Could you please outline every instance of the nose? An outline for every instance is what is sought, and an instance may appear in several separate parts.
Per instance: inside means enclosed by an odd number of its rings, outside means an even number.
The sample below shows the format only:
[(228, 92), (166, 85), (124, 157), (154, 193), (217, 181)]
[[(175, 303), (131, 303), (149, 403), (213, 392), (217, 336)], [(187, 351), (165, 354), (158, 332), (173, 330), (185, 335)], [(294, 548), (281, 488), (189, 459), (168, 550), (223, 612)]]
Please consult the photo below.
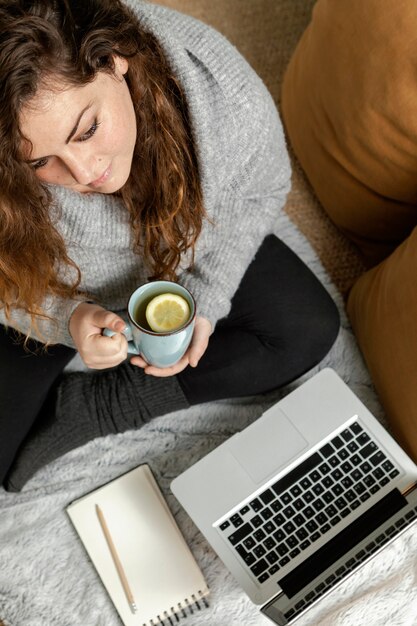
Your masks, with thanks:
[(93, 158), (88, 155), (82, 154), (84, 155), (70, 153), (65, 155), (62, 160), (71, 175), (78, 184), (87, 185), (95, 179)]

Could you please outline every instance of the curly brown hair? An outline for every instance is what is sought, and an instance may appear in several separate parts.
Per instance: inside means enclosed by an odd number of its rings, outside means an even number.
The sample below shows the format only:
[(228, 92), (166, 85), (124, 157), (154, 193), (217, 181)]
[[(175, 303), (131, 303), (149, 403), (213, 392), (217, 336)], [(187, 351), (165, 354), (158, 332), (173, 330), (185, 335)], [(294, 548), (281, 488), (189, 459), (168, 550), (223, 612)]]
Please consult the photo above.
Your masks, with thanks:
[(183, 253), (189, 252), (192, 264), (195, 246), (205, 216), (197, 158), (185, 96), (156, 38), (146, 30), (132, 11), (118, 0), (0, 0), (0, 303), (9, 318), (12, 308), (22, 308), (30, 314), (35, 326), (37, 316), (44, 315), (42, 304), (47, 296), (70, 298), (79, 296), (80, 271), (67, 254), (65, 242), (54, 225), (53, 199), (49, 187), (41, 182), (23, 156), (22, 147), (25, 139), (18, 123), (22, 109), (35, 95), (49, 77), (65, 86), (81, 86), (93, 81), (98, 72), (114, 73), (114, 55), (128, 59), (129, 68), (125, 77), (130, 90), (137, 120), (138, 133), (129, 179), (119, 192), (129, 212), (134, 238), (134, 251), (143, 257), (152, 278), (174, 279)]

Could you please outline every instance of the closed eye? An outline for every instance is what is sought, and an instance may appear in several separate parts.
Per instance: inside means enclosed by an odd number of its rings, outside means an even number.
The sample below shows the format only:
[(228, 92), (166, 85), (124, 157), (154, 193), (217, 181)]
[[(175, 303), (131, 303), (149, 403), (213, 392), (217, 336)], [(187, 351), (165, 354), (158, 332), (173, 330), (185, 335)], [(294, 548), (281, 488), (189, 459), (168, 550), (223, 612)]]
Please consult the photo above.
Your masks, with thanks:
[(90, 128), (84, 134), (77, 138), (78, 139), (76, 140), (81, 142), (86, 141), (92, 137), (95, 133), (100, 124), (100, 122), (96, 119)]
[(46, 158), (42, 158), (37, 161), (33, 163), (31, 163), (31, 165), (35, 170), (44, 167), (48, 162), (48, 158), (44, 157)]

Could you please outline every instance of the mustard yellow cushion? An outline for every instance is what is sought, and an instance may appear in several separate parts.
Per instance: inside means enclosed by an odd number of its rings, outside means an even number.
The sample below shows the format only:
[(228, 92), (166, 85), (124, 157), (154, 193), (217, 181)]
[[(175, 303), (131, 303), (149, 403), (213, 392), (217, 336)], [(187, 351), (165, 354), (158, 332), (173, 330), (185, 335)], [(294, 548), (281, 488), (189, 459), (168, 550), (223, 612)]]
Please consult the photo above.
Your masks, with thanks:
[(288, 66), (283, 85), (282, 114), (290, 142), (319, 199), (334, 222), (359, 245), (369, 261), (373, 263), (383, 258), (406, 237), (417, 223), (417, 4), (415, 0), (318, 0), (314, 8), (312, 20), (302, 37)]

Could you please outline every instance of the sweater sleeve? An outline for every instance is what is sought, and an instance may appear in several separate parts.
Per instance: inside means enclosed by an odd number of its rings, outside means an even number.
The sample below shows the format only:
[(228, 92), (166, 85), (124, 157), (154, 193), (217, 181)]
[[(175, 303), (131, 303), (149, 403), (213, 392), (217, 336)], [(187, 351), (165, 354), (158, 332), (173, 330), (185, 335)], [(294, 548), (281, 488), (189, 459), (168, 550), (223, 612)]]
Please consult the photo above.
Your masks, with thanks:
[[(211, 215), (212, 223), (207, 222), (196, 250), (195, 265), (191, 273), (183, 273), (179, 279), (196, 297), (198, 314), (208, 319), (214, 328), (218, 320), (226, 316), (230, 310), (232, 298), (244, 274), (266, 235), (272, 232), (280, 210), (284, 205), (290, 188), (291, 170), (282, 127), (276, 107), (263, 84), (259, 94), (259, 101), (263, 114), (259, 116), (259, 111), (253, 117), (260, 120), (249, 133), (251, 112), (249, 107), (244, 145), (242, 146), (242, 137), (236, 138), (236, 146), (231, 145), (229, 154), (234, 152), (243, 156), (230, 166), (233, 173), (224, 189), (218, 195)], [(256, 101), (251, 105), (256, 108)]]
[(80, 301), (70, 299), (66, 300), (62, 298), (48, 297), (43, 304), (43, 309), (47, 317), (36, 317), (36, 327), (31, 328), (31, 318), (29, 314), (21, 309), (13, 309), (11, 313), (11, 318), (7, 320), (4, 309), (0, 309), (0, 323), (5, 326), (9, 326), (30, 337), (44, 344), (49, 343), (53, 344), (58, 343), (74, 348), (75, 346), (69, 331), (69, 320), (75, 308), (79, 305)]

